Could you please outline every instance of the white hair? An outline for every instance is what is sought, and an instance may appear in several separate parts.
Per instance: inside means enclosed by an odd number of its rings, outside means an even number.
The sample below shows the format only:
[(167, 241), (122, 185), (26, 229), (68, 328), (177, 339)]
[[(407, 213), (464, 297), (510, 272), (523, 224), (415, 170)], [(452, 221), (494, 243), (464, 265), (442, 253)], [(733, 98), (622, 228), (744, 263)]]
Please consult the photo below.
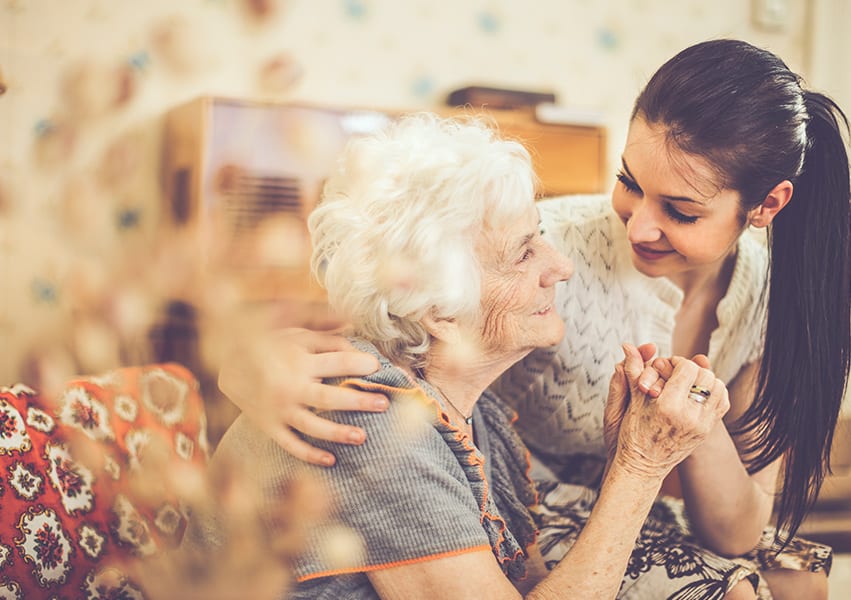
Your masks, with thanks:
[(416, 113), (400, 118), (371, 136), (353, 138), (347, 145), (335, 170), (324, 186), (322, 199), (307, 219), (313, 246), (311, 264), (314, 275), (326, 290), (331, 307), (350, 320), (357, 334), (369, 339), (389, 358), (415, 366), (423, 366), (431, 339), (419, 321), (430, 312), (436, 317), (453, 318), (475, 315), (480, 303), (480, 269), (475, 252), (475, 242), (482, 227), (518, 217), (534, 197), (537, 182), (527, 150), (518, 142), (501, 139), (494, 129), (478, 118), (441, 118), (431, 113)]

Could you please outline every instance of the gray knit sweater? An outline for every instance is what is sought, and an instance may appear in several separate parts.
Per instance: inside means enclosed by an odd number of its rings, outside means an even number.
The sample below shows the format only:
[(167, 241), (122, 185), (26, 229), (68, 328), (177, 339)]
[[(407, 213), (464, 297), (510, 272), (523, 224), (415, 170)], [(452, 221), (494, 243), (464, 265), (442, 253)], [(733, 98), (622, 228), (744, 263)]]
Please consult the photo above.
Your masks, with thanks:
[[(310, 467), (290, 456), (240, 416), (221, 440), (212, 459), (212, 470), (237, 461), (253, 474), (271, 502), (285, 490), (287, 482), (306, 468), (323, 482), (334, 503), (330, 521), (315, 530), (303, 555), (295, 562), (297, 584), (288, 597), (318, 599), (377, 598), (365, 572), (404, 563), (443, 557), (474, 548), (490, 549), (510, 579), (525, 575), (525, 550), (537, 535), (527, 507), (536, 502), (536, 492), (528, 477), (528, 453), (511, 425), (515, 413), (488, 391), (478, 400), (474, 414), (475, 442), (451, 424), (438, 396), (425, 381), (411, 381), (407, 374), (380, 356), (373, 346), (356, 340), (355, 344), (379, 357), (381, 370), (363, 379), (335, 380), (336, 384), (385, 393), (392, 399), (386, 413), (331, 412), (323, 415), (337, 422), (363, 427), (368, 434), (364, 446), (334, 445), (308, 438), (309, 443), (331, 450), (338, 458), (333, 468)], [(215, 546), (228, 543), (223, 537), (226, 526), (217, 515), (192, 515), (183, 544)], [(354, 538), (362, 542), (362, 552), (340, 558), (334, 550), (335, 542)]]

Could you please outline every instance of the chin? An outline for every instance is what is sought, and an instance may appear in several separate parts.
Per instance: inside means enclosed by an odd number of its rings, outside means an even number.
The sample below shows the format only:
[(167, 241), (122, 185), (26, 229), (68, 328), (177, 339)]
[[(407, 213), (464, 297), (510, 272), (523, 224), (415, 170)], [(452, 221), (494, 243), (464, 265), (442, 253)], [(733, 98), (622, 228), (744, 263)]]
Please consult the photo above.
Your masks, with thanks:
[(554, 346), (561, 342), (565, 332), (565, 326), (563, 321), (559, 317), (552, 327), (548, 328), (545, 335), (543, 335), (541, 340), (537, 347), (542, 348)]
[(654, 264), (650, 264), (637, 257), (633, 256), (632, 263), (636, 270), (640, 273), (648, 277), (663, 277), (669, 275), (669, 269), (661, 268), (661, 265)]

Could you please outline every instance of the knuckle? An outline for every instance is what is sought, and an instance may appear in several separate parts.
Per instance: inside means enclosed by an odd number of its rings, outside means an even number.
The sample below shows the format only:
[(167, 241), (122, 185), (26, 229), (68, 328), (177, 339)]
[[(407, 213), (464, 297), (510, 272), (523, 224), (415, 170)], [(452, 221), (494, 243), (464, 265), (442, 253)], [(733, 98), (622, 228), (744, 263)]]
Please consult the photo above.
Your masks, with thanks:
[(305, 433), (306, 419), (304, 413), (306, 412), (306, 408), (305, 410), (294, 411), (289, 415), (286, 421), (289, 428), (296, 431), (300, 432)]
[(309, 404), (316, 409), (325, 410), (330, 409), (332, 401), (330, 391), (326, 385), (316, 383), (308, 387)]
[(329, 432), (333, 441), (340, 443), (356, 443), (360, 441), (361, 436), (358, 429), (336, 425), (331, 427)]
[(315, 335), (315, 333), (305, 328), (297, 327), (289, 327), (281, 330), (281, 336), (285, 338), (298, 339), (309, 339)]
[(317, 383), (311, 386), (310, 399), (310, 405), (319, 410), (337, 410), (346, 408), (345, 400), (347, 396), (345, 388), (340, 388), (325, 384)]
[(309, 454), (308, 450), (310, 447), (296, 436), (290, 429), (279, 430), (279, 432), (272, 437), (276, 442), (280, 446), (289, 453), (301, 460), (306, 460)]

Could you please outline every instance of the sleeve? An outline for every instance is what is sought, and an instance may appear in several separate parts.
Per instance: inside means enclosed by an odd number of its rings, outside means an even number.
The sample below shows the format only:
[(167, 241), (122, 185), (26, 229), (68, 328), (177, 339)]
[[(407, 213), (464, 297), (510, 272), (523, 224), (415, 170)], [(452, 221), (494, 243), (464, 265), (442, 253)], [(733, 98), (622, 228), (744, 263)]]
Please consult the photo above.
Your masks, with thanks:
[(326, 448), (337, 456), (335, 467), (312, 470), (326, 485), (333, 502), (332, 519), (316, 531), (309, 542), (307, 551), (295, 564), (296, 578), (303, 580), (343, 573), (368, 571), (482, 549), (491, 550), (490, 543), (481, 523), (481, 510), (476, 502), (463, 468), (442, 435), (433, 425), (430, 407), (414, 394), (402, 392), (391, 395), (390, 408), (384, 413), (333, 412), (323, 415), (335, 421), (365, 428), (368, 437), (362, 446), (335, 445), (309, 438), (310, 443)]

